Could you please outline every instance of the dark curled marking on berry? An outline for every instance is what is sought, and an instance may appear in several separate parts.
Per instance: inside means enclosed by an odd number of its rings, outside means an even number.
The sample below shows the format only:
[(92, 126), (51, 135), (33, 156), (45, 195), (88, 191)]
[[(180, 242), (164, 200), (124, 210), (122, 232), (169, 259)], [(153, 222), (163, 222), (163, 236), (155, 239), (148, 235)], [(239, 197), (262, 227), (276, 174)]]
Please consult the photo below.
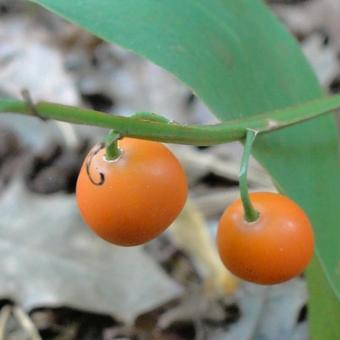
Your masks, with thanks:
[(86, 162), (86, 170), (88, 177), (92, 184), (99, 186), (103, 185), (105, 178), (104, 174), (101, 172), (99, 172), (100, 179), (97, 182), (91, 177), (90, 168), (93, 157), (102, 149), (105, 147), (104, 143), (99, 143), (97, 146), (89, 155)]
[(25, 89), (21, 91), (21, 93), (23, 98), (26, 103), (27, 109), (30, 114), (37, 117), (42, 120), (44, 121), (48, 120), (46, 118), (41, 116), (38, 112), (31, 98), (29, 91), (26, 89)]

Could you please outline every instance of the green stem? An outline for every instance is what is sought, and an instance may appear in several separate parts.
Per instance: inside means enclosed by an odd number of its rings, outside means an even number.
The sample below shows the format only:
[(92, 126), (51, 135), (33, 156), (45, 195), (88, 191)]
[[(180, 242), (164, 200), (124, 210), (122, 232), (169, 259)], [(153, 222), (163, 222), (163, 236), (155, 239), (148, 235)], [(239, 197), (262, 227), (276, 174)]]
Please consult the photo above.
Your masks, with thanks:
[(118, 140), (120, 136), (116, 131), (112, 130), (111, 130), (108, 135), (106, 135), (104, 139), (105, 147), (105, 156), (106, 160), (110, 161), (115, 160), (121, 155), (121, 152), (118, 146)]
[(245, 218), (246, 222), (254, 222), (259, 218), (259, 214), (253, 206), (249, 196), (248, 186), (247, 179), (248, 165), (251, 152), (253, 144), (257, 134), (257, 131), (252, 129), (247, 129), (246, 140), (244, 147), (244, 150), (241, 162), (239, 181), (240, 191), (242, 203), (244, 208)]
[(17, 100), (0, 100), (0, 112), (7, 112), (18, 113), (32, 116), (37, 115), (43, 119), (53, 119), (78, 124), (82, 124), (113, 129), (123, 137), (126, 136), (172, 143), (198, 145), (211, 145), (224, 143), (241, 139), (245, 137), (247, 128), (257, 129), (260, 133), (264, 133), (280, 129), (298, 123), (315, 118), (321, 115), (332, 111), (340, 107), (340, 96), (327, 97), (312, 101), (296, 106), (232, 120), (218, 124), (212, 125), (182, 125), (175, 123), (129, 117), (122, 117), (91, 110), (70, 106), (46, 102), (41, 102), (34, 105), (34, 111), (26, 102)]
[(167, 119), (167, 118), (157, 114), (148, 112), (137, 112), (130, 116), (132, 118), (141, 120), (145, 120), (150, 121), (163, 123), (170, 124), (171, 122), (171, 121)]

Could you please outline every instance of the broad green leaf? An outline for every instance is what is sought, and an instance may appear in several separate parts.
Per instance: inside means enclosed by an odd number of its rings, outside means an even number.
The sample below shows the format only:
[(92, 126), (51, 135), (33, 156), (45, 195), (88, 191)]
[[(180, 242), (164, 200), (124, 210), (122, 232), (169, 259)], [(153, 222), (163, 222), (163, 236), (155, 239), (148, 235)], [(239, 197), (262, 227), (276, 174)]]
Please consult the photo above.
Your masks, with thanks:
[[(221, 120), (228, 120), (284, 107), (322, 96), (322, 90), (296, 43), (259, 0), (71, 0), (34, 0), (108, 41), (119, 44), (153, 61), (171, 72), (190, 86)], [(340, 235), (340, 166), (336, 142), (336, 131), (333, 117), (327, 116), (268, 135), (261, 136), (255, 144), (254, 154), (273, 177), (279, 189), (297, 201), (309, 213), (315, 230), (319, 266), (311, 266), (311, 279), (325, 275), (320, 282), (329, 293), (321, 297), (311, 284), (312, 303), (317, 303), (321, 313), (329, 302), (335, 308), (339, 308), (331, 297), (340, 296), (340, 277), (339, 273), (340, 251), (339, 243)]]
[(313, 339), (328, 340), (338, 340), (340, 332), (339, 328), (340, 318), (340, 310), (338, 300), (333, 291), (330, 287), (325, 276), (321, 275), (322, 271), (318, 257), (314, 257), (314, 259), (308, 270), (309, 305), (309, 310), (310, 330)]

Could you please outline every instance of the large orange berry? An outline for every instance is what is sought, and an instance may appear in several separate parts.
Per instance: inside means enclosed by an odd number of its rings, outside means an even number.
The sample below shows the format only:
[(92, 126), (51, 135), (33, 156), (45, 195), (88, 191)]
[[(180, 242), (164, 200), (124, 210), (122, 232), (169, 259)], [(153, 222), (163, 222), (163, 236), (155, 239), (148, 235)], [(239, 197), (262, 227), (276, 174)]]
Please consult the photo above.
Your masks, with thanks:
[(122, 154), (115, 160), (111, 161), (105, 160), (105, 148), (96, 147), (92, 149), (84, 162), (77, 181), (76, 194), (78, 204), (82, 217), (94, 232), (104, 239), (117, 245), (127, 246), (140, 245), (154, 238), (164, 231), (175, 219), (184, 206), (187, 196), (187, 182), (185, 174), (178, 160), (163, 144), (157, 142), (128, 138), (124, 138), (117, 143)]
[(244, 217), (244, 212), (241, 200), (236, 200), (226, 209), (219, 223), (217, 238), (218, 249), (222, 260), (226, 267), (237, 276), (245, 280), (261, 284), (274, 284), (283, 282), (296, 276), (304, 270), (312, 258), (314, 245), (313, 233), (310, 221), (302, 209), (290, 199), (280, 194), (266, 192), (250, 193), (251, 201), (255, 209), (259, 212), (260, 216), (255, 222), (247, 222)]

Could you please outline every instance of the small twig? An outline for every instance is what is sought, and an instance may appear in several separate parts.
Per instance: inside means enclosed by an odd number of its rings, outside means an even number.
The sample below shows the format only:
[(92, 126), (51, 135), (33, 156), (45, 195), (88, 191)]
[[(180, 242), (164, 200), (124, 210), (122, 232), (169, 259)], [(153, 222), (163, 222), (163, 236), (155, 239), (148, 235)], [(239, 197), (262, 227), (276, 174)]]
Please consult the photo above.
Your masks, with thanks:
[(32, 115), (35, 116), (44, 121), (48, 120), (47, 119), (41, 116), (38, 112), (35, 105), (34, 104), (30, 94), (28, 90), (27, 89), (23, 89), (21, 92), (23, 98), (25, 102), (27, 107), (27, 111)]
[(32, 340), (42, 340), (42, 339), (39, 334), (39, 333), (31, 319), (24, 310), (16, 306), (14, 307), (13, 308), (13, 314), (16, 318), (18, 321), (20, 325), (26, 332), (30, 338)]
[(78, 147), (79, 143), (79, 139), (76, 132), (74, 127), (69, 123), (57, 121), (55, 121), (55, 124), (64, 138), (65, 143), (67, 147), (71, 148), (75, 148)]
[(0, 340), (5, 340), (6, 336), (6, 326), (12, 312), (12, 306), (10, 305), (6, 305), (1, 309), (0, 316)]
[[(172, 237), (177, 247), (183, 250), (194, 257), (202, 270), (201, 272), (204, 282), (204, 288), (207, 294), (212, 296), (229, 295), (235, 292), (239, 284), (239, 280), (227, 270), (221, 261), (212, 239), (208, 231), (204, 217), (197, 207), (188, 200), (178, 219), (173, 224), (171, 228), (172, 233)], [(186, 227), (190, 224), (190, 228)]]

